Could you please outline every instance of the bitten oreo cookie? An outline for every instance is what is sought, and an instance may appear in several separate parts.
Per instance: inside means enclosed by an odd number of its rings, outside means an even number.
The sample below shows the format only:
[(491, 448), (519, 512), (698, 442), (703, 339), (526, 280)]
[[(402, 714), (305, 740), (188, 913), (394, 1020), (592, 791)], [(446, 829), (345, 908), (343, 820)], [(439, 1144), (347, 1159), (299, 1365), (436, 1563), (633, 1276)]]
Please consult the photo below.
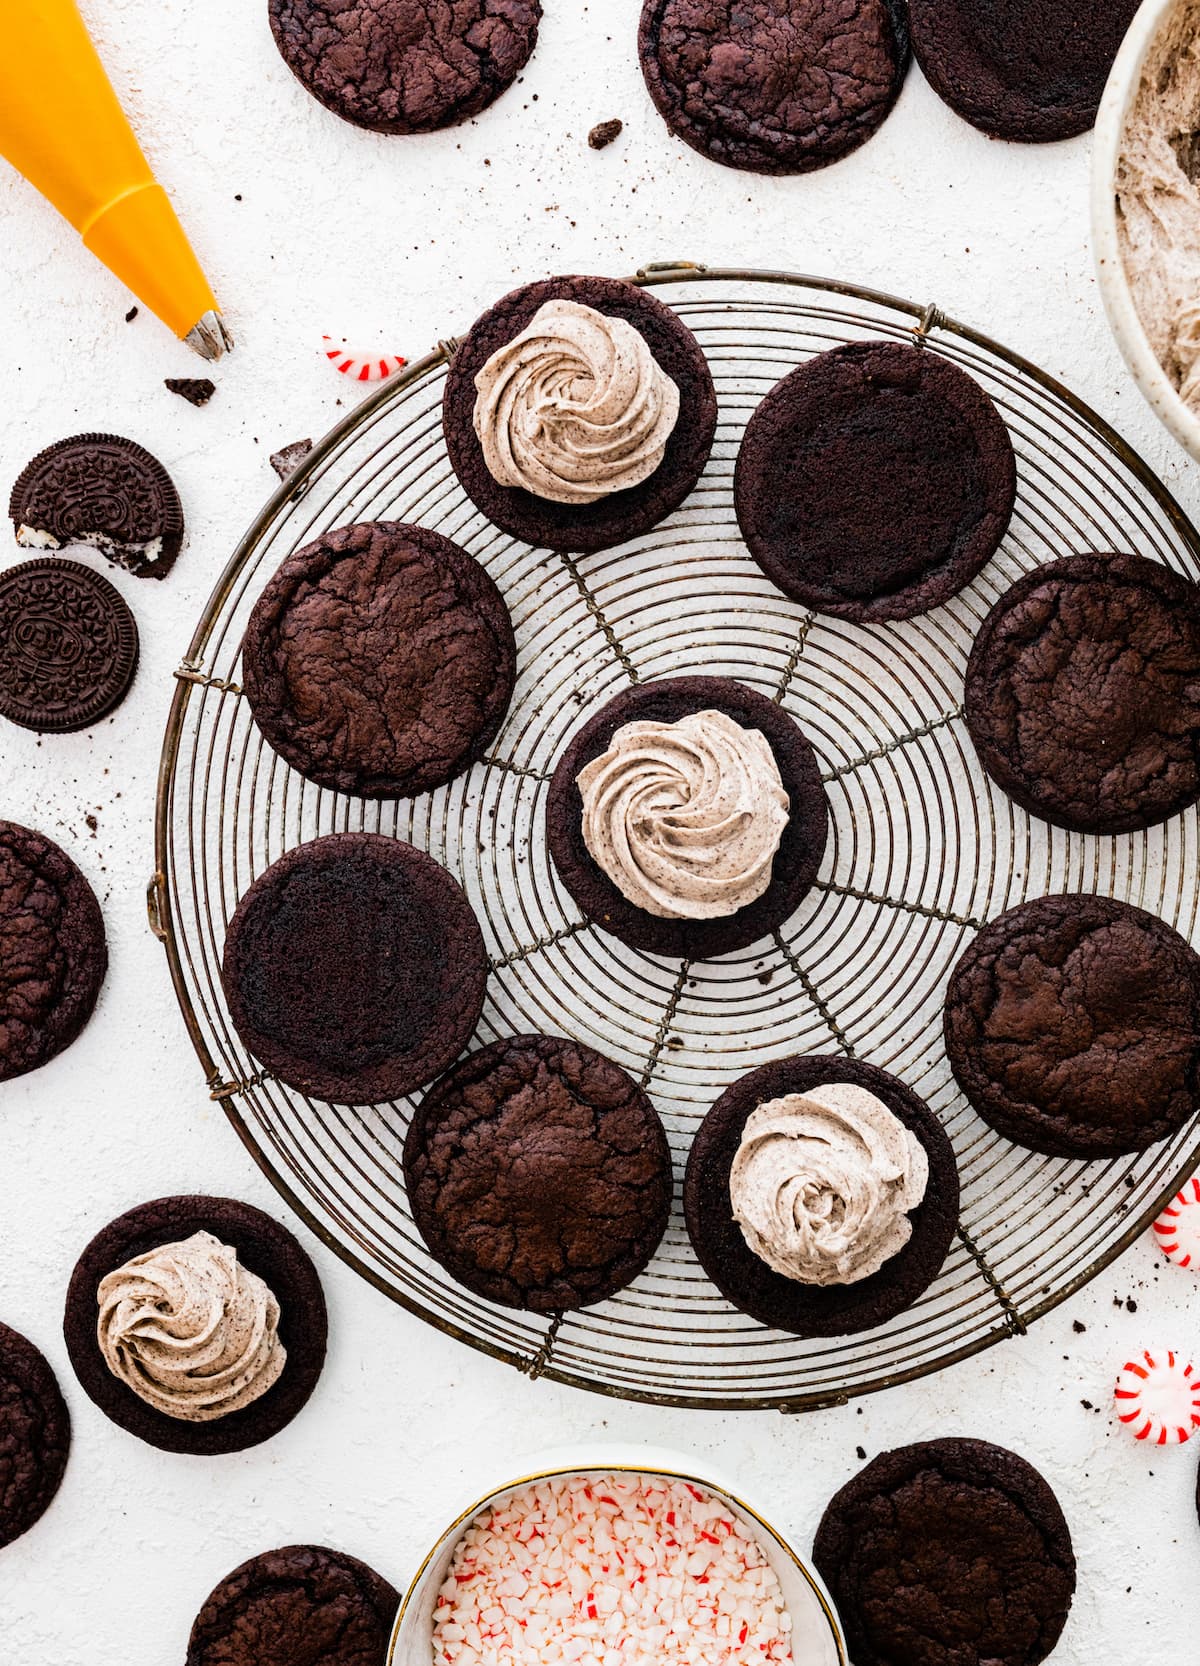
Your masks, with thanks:
[[(716, 429), (717, 403), (705, 357), (691, 331), (668, 307), (637, 285), (601, 277), (567, 276), (526, 285), (505, 297), (479, 319), (455, 351), (447, 376), (443, 407), (444, 435), (451, 463), (471, 501), (501, 530), (534, 546), (579, 553), (600, 551), (646, 532), (682, 504), (697, 483), (708, 459)], [(640, 483), (586, 504), (554, 502), (521, 488), (501, 485), (489, 470), (474, 426), (475, 378), (491, 356), (520, 333), (547, 301), (564, 298), (628, 323), (642, 335), (655, 362), (679, 389), (679, 415), (658, 468)]]
[(450, 540), (417, 526), (380, 522), (333, 529), (284, 561), (253, 609), (243, 644), (243, 682), (256, 722), (272, 747), (306, 777), (329, 789), (383, 799), (422, 792), (449, 780), (476, 760), (493, 740), (510, 706), (517, 660), (512, 625), (502, 597), (482, 567)]
[(664, 1128), (649, 1098), (617, 1065), (583, 1044), (532, 1034), (498, 1041), (463, 1060), (431, 1089), (414, 1116), (405, 1142), (404, 1167), (412, 1215), (432, 1254), (458, 1282), (493, 1302), (542, 1314), (572, 1310), (606, 1299), (637, 1277), (652, 1257), (667, 1226), (672, 1194), (672, 1162)]
[(672, 133), (710, 160), (767, 175), (808, 172), (832, 163), (858, 148), (877, 131), (899, 96), (909, 61), (908, 22), (902, 0), (745, 0), (644, 0), (639, 32), (639, 54), (648, 91)]
[(1015, 503), (1016, 471), (1012, 443), (995, 405), (971, 377), (927, 348), (889, 342), (864, 342), (821, 353), (788, 375), (763, 400), (747, 426), (735, 469), (735, 509), (750, 554), (781, 591), (818, 612), (868, 622), (911, 618), (947, 601), (986, 565), (1003, 539)]
[(258, 1060), (291, 1086), (322, 1100), (369, 1105), (397, 1098), (427, 1083), (452, 1063), (469, 1040), (482, 1010), (488, 966), (480, 928), (460, 886), (432, 857), (397, 839), (366, 833), (346, 833), (320, 838), (288, 852), (259, 877), (242, 899), (227, 930), (222, 976), (230, 1015), (241, 1039)]
[(1016, 803), (1056, 824), (1082, 832), (1115, 833), (1148, 827), (1181, 811), (1200, 797), (1200, 588), (1156, 562), (1130, 554), (1078, 554), (1042, 566), (1013, 585), (991, 610), (976, 639), (967, 668), (965, 707), (968, 730), (988, 774)]
[[(907, 1085), (877, 1067), (840, 1056), (797, 1056), (769, 1063), (741, 1078), (716, 1101), (695, 1136), (687, 1167), (683, 1198), (687, 1228), (700, 1263), (726, 1299), (761, 1323), (802, 1336), (829, 1337), (860, 1332), (882, 1324), (913, 1304), (941, 1271), (958, 1225), (960, 1190), (954, 1151), (937, 1117)], [(819, 1286), (801, 1283), (774, 1270), (749, 1247), (731, 1210), (730, 1173), (748, 1118), (761, 1104), (835, 1083), (851, 1083), (875, 1095), (921, 1143), (930, 1163), (925, 1198), (910, 1215), (912, 1233), (907, 1243), (876, 1272), (852, 1284)]]
[(836, 1494), (824, 1513), (812, 1557), (836, 1604), (855, 1666), (952, 1666), (1038, 1666), (1054, 1649), (1066, 1623), (1076, 1585), (1076, 1565), (1069, 1528), (1054, 1493), (1038, 1472), (1017, 1454), (979, 1439), (939, 1439), (882, 1453)]
[(503, 93), (523, 70), (536, 44), (542, 8), (539, 0), (455, 0), (454, 4), (415, 3), (411, 0), (269, 0), (269, 17), (276, 43), (287, 66), (313, 97), (346, 122), (386, 135), (417, 134), (451, 126), (479, 113)]
[(1017, 1145), (1057, 1156), (1095, 1158), (1138, 1152), (1180, 1130), (1200, 1103), (1200, 958), (1184, 939), (1154, 915), (1108, 897), (1054, 894), (1014, 908), (984, 928), (962, 954), (950, 978), (945, 1007), (945, 1040), (954, 1075), (979, 1116)]
[(1122, 40), (1138, 8), (1139, 0), (1109, 0), (1082, 11), (1076, 0), (909, 0), (913, 49), (925, 75), (936, 93), (960, 116), (994, 138), (1031, 142), (1065, 139), (1088, 131), (1094, 124), (1103, 91)]
[[(790, 917), (810, 889), (818, 873), (828, 837), (828, 806), (814, 750), (792, 718), (770, 699), (730, 679), (688, 676), (642, 683), (611, 700), (576, 732), (555, 768), (547, 799), (548, 846), (560, 879), (583, 912), (601, 928), (629, 946), (656, 954), (701, 960), (738, 951), (770, 934)], [(772, 864), (770, 885), (760, 897), (727, 917), (704, 919), (661, 918), (629, 901), (591, 856), (583, 836), (583, 801), (576, 779), (586, 764), (604, 754), (618, 728), (637, 721), (674, 723), (693, 713), (711, 709), (722, 712), (743, 728), (759, 731), (767, 740), (790, 804), (788, 815)]]
[(70, 1419), (54, 1373), (41, 1352), (22, 1335), (0, 1322), (0, 1549), (21, 1536), (39, 1520), (57, 1493), (64, 1474), (70, 1443)]
[(0, 574), (0, 714), (21, 726), (38, 732), (73, 732), (99, 722), (122, 702), (133, 680), (139, 658), (139, 638), (133, 614), (108, 580), (79, 563), (57, 557), (24, 562)]
[(60, 847), (44, 836), (12, 822), (0, 821), (0, 1082), (41, 1067), (76, 1040), (93, 1011), (108, 964), (105, 930), (99, 904), (86, 878)]
[(61, 440), (42, 451), (25, 467), (13, 488), (9, 511), (19, 543), (31, 548), (57, 549), (70, 544), (89, 544), (137, 576), (163, 578), (174, 564), (183, 542), (184, 520), (178, 493), (165, 468), (152, 454), (130, 439), (111, 435), (85, 434)]
[(400, 1601), (397, 1590), (365, 1564), (344, 1553), (313, 1545), (295, 1545), (260, 1554), (233, 1570), (212, 1591), (194, 1622), (188, 1644), (185, 1666), (385, 1666), (391, 1633)]
[[(116, 1425), (156, 1448), (176, 1453), (215, 1455), (243, 1450), (272, 1438), (298, 1414), (313, 1392), (325, 1361), (328, 1317), (322, 1288), (314, 1264), (290, 1231), (257, 1208), (236, 1200), (205, 1195), (160, 1198), (132, 1209), (103, 1228), (85, 1248), (72, 1273), (65, 1305), (64, 1334), (73, 1369), (88, 1396)], [(97, 1338), (100, 1281), (132, 1259), (166, 1244), (179, 1242), (204, 1231), (237, 1251), (238, 1263), (263, 1281), (279, 1303), (278, 1335), (287, 1355), (281, 1375), (266, 1392), (252, 1402), (211, 1421), (190, 1421), (171, 1416), (145, 1400), (110, 1370)]]

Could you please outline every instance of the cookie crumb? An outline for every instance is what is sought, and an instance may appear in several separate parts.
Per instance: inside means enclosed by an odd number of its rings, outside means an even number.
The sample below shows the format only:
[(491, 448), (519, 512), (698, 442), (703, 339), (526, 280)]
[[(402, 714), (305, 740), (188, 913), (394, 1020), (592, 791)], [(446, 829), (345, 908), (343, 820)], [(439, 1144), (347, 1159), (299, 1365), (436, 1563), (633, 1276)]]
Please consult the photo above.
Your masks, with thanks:
[(1086, 1332), (1086, 1325), (1082, 1322), (1076, 1319), (1073, 1323), (1073, 1329), (1076, 1334), (1082, 1334)]
[(282, 481), (289, 479), (313, 448), (313, 441), (309, 438), (288, 444), (270, 456), (270, 463)]
[(215, 384), (209, 378), (166, 378), (165, 385), (168, 390), (186, 400), (193, 405), (199, 407), (206, 405), (213, 396), (216, 390)]
[(600, 150), (607, 147), (619, 136), (623, 129), (623, 122), (618, 119), (610, 119), (597, 124), (591, 129), (588, 135), (588, 145), (595, 150)]
[(139, 313), (139, 307), (134, 304), (125, 315), (125, 323), (131, 323), (136, 319)]

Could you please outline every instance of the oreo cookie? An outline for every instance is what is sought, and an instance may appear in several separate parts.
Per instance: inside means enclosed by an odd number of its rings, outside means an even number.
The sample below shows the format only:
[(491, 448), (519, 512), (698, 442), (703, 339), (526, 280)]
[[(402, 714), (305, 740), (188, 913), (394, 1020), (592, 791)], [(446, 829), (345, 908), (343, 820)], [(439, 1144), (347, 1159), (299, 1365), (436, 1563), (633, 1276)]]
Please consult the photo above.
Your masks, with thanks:
[(495, 1042), (465, 1059), (437, 1082), (416, 1111), (405, 1142), (404, 1168), (412, 1216), (432, 1255), (458, 1282), (494, 1303), (543, 1314), (572, 1310), (604, 1300), (635, 1279), (651, 1259), (667, 1226), (672, 1196), (672, 1163), (664, 1128), (648, 1096), (615, 1063), (582, 1044), (554, 1037), (528, 1034)]
[(901, 91), (909, 60), (907, 12), (902, 0), (857, 0), (850, 8), (839, 0), (745, 0), (733, 7), (728, 0), (644, 0), (639, 29), (639, 55), (648, 92), (672, 133), (708, 158), (728, 166), (766, 174), (800, 174), (832, 164), (868, 141), (884, 121)]
[(21, 1334), (0, 1322), (0, 1549), (27, 1532), (47, 1510), (62, 1482), (70, 1445), (70, 1418), (53, 1370), (39, 1350)]
[(921, 1662), (987, 1666), (1038, 1666), (1057, 1645), (1070, 1611), (1076, 1583), (1076, 1564), (1069, 1528), (1050, 1486), (1030, 1464), (1011, 1451), (977, 1439), (938, 1439), (882, 1453), (841, 1489), (824, 1511), (812, 1557), (836, 1604), (855, 1666), (893, 1666)]
[[(679, 317), (655, 297), (635, 285), (603, 277), (567, 276), (526, 285), (506, 296), (481, 317), (458, 346), (450, 363), (443, 400), (443, 429), (450, 460), (465, 491), (478, 508), (503, 531), (534, 546), (581, 554), (603, 550), (645, 533), (681, 505), (697, 483), (707, 462), (716, 430), (717, 406), (711, 374), (696, 338)], [(558, 503), (519, 487), (501, 485), (490, 472), (474, 424), (476, 397), (475, 377), (493, 355), (524, 330), (545, 302), (563, 299), (625, 321), (643, 337), (655, 362), (679, 390), (679, 416), (658, 467), (642, 482), (589, 503)]]
[[(582, 911), (601, 928), (632, 948), (701, 961), (743, 949), (769, 935), (790, 917), (816, 880), (828, 836), (829, 811), (815, 752), (795, 722), (774, 702), (732, 679), (686, 676), (643, 683), (619, 695), (588, 720), (571, 740), (555, 768), (547, 800), (547, 827), (550, 852), (559, 878)], [(663, 918), (650, 913), (629, 900), (593, 858), (583, 837), (583, 801), (576, 779), (584, 766), (605, 753), (617, 729), (636, 721), (671, 723), (706, 709), (718, 710), (744, 728), (758, 731), (767, 741), (789, 800), (789, 814), (772, 864), (770, 885), (760, 897), (729, 916), (707, 919)]]
[(734, 488), (736, 515), (751, 555), (782, 592), (816, 611), (859, 622), (908, 619), (943, 604), (974, 578), (999, 548), (1015, 505), (1016, 471), (1012, 442), (996, 407), (973, 378), (926, 347), (873, 340), (833, 349), (809, 360), (777, 384), (752, 414), (737, 458)]
[[(295, 1417), (311, 1397), (323, 1367), (327, 1338), (327, 1316), (323, 1290), (313, 1263), (291, 1232), (260, 1210), (231, 1198), (175, 1195), (145, 1203), (114, 1220), (93, 1238), (78, 1260), (68, 1285), (63, 1333), (74, 1370), (89, 1398), (118, 1426), (160, 1450), (197, 1455), (226, 1454), (255, 1446), (273, 1437)], [(287, 1355), (281, 1375), (259, 1398), (212, 1421), (191, 1421), (171, 1416), (141, 1397), (109, 1368), (97, 1338), (100, 1281), (134, 1258), (204, 1231), (237, 1251), (238, 1263), (263, 1281), (279, 1303), (278, 1335)]]
[(132, 683), (139, 659), (139, 638), (135, 619), (121, 596), (105, 578), (79, 563), (57, 557), (25, 562), (0, 573), (0, 715), (25, 728), (40, 732), (72, 732), (87, 728), (111, 713), (123, 700)]
[(1111, 834), (1149, 827), (1183, 810), (1200, 799), (1200, 587), (1159, 564), (1134, 554), (1084, 554), (1064, 557), (1023, 576), (993, 606), (975, 640), (965, 676), (965, 713), (968, 730), (986, 771), (1003, 791), (1033, 814), (1074, 831)]
[[(804, 1337), (844, 1336), (878, 1327), (914, 1304), (942, 1270), (959, 1221), (960, 1185), (953, 1148), (936, 1116), (909, 1086), (875, 1066), (840, 1056), (796, 1056), (769, 1063), (742, 1077), (715, 1102), (695, 1136), (686, 1171), (683, 1200), (688, 1232), (701, 1265), (728, 1301), (763, 1324)], [(930, 1163), (926, 1196), (910, 1216), (912, 1231), (908, 1242), (877, 1271), (852, 1284), (819, 1286), (801, 1283), (774, 1270), (749, 1247), (730, 1207), (730, 1174), (747, 1121), (760, 1104), (834, 1083), (849, 1083), (872, 1092), (919, 1141)]]
[(1101, 98), (1120, 45), (1138, 9), (1139, 0), (1111, 0), (1082, 10), (1076, 0), (909, 0), (913, 50), (933, 90), (959, 115), (990, 136), (1027, 143), (1068, 139), (1093, 127)]
[(479, 926), (461, 887), (432, 857), (399, 840), (365, 832), (330, 835), (294, 848), (266, 870), (243, 896), (226, 933), (222, 979), (232, 1021), (244, 1044), (266, 1068), (305, 1094), (339, 1103), (372, 1104), (399, 1098), (433, 1079), (450, 1065), (466, 1045), (481, 1015), (488, 965)]
[(377, 133), (393, 135), (417, 134), (452, 126), (480, 113), (508, 88), (524, 68), (536, 43), (542, 8), (539, 0), (455, 0), (455, 5), (401, 4), (384, 0), (269, 0), (269, 16), (274, 38), (285, 63), (310, 94), (344, 121)]
[(39, 453), (23, 470), (12, 490), (9, 510), (18, 542), (29, 548), (56, 550), (70, 544), (87, 544), (100, 550), (112, 561), (141, 577), (165, 578), (179, 554), (184, 536), (184, 518), (177, 490), (163, 465), (149, 451), (130, 439), (113, 435), (85, 434), (62, 439)]
[(257, 1555), (233, 1570), (210, 1593), (193, 1624), (188, 1643), (185, 1666), (385, 1666), (391, 1633), (400, 1601), (399, 1593), (368, 1565), (342, 1552), (311, 1545), (293, 1545)]
[(495, 738), (509, 707), (516, 674), (516, 653), (511, 620), (499, 591), (481, 566), (450, 540), (418, 526), (379, 522), (336, 528), (284, 560), (251, 613), (242, 648), (244, 689), (256, 722), (272, 747), (306, 778), (328, 788), (374, 799), (426, 792), (469, 767)]
[(945, 1039), (953, 1074), (976, 1112), (1003, 1136), (1021, 1146), (1051, 1155), (1092, 1159), (1136, 1153), (1180, 1131), (1200, 1104), (1200, 955), (1159, 917), (1105, 896), (1050, 895), (1014, 908), (987, 925), (966, 948), (951, 974), (944, 1012)]
[(0, 963), (6, 971), (0, 982), (0, 1082), (16, 1077), (46, 1064), (75, 1040), (93, 1012), (108, 963), (105, 929), (99, 905), (89, 882), (61, 848), (43, 835), (12, 822), (0, 821)]

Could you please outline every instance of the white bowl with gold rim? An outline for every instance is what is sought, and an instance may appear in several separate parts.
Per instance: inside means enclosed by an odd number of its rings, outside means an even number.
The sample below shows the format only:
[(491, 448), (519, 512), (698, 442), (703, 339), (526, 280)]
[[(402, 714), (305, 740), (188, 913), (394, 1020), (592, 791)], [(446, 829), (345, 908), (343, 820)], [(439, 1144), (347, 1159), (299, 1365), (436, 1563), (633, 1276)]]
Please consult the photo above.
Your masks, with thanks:
[(548, 1480), (585, 1475), (628, 1474), (690, 1483), (717, 1496), (761, 1547), (778, 1578), (791, 1620), (794, 1659), (803, 1666), (848, 1666), (848, 1656), (839, 1621), (824, 1586), (783, 1535), (714, 1471), (681, 1454), (650, 1447), (616, 1445), (558, 1452), (543, 1457), (477, 1498), (444, 1529), (409, 1585), (395, 1621), (387, 1666), (431, 1666), (433, 1616), (439, 1592), (462, 1534), (474, 1518), (526, 1486)]
[(1187, 406), (1156, 356), (1140, 318), (1126, 270), (1120, 241), (1116, 181), (1127, 119), (1139, 89), (1146, 63), (1165, 25), (1178, 8), (1181, 0), (1144, 0), (1125, 37), (1110, 74), (1096, 120), (1093, 145), (1091, 193), (1091, 218), (1098, 282), (1109, 323), (1124, 360), (1143, 395), (1167, 430), (1195, 458), (1200, 459), (1200, 417)]

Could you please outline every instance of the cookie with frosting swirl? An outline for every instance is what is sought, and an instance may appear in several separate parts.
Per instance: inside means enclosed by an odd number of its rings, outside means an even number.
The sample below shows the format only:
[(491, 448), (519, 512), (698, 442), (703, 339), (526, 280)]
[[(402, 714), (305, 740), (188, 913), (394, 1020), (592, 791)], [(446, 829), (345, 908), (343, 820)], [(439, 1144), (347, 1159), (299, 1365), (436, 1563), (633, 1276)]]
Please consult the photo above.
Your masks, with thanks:
[(586, 504), (638, 485), (659, 467), (679, 415), (679, 390), (655, 360), (644, 337), (628, 322), (569, 299), (553, 299), (543, 304), (523, 331), (492, 354), (475, 378), (474, 424), (489, 471), (501, 485), (525, 489), (540, 498), (567, 504)]
[(261, 1278), (239, 1263), (236, 1249), (201, 1230), (187, 1239), (158, 1246), (105, 1275), (98, 1288), (97, 1337), (109, 1369), (141, 1398), (165, 1415), (189, 1421), (211, 1421), (239, 1410), (265, 1394), (281, 1376), (287, 1355), (278, 1333), (280, 1310), (276, 1297)]

